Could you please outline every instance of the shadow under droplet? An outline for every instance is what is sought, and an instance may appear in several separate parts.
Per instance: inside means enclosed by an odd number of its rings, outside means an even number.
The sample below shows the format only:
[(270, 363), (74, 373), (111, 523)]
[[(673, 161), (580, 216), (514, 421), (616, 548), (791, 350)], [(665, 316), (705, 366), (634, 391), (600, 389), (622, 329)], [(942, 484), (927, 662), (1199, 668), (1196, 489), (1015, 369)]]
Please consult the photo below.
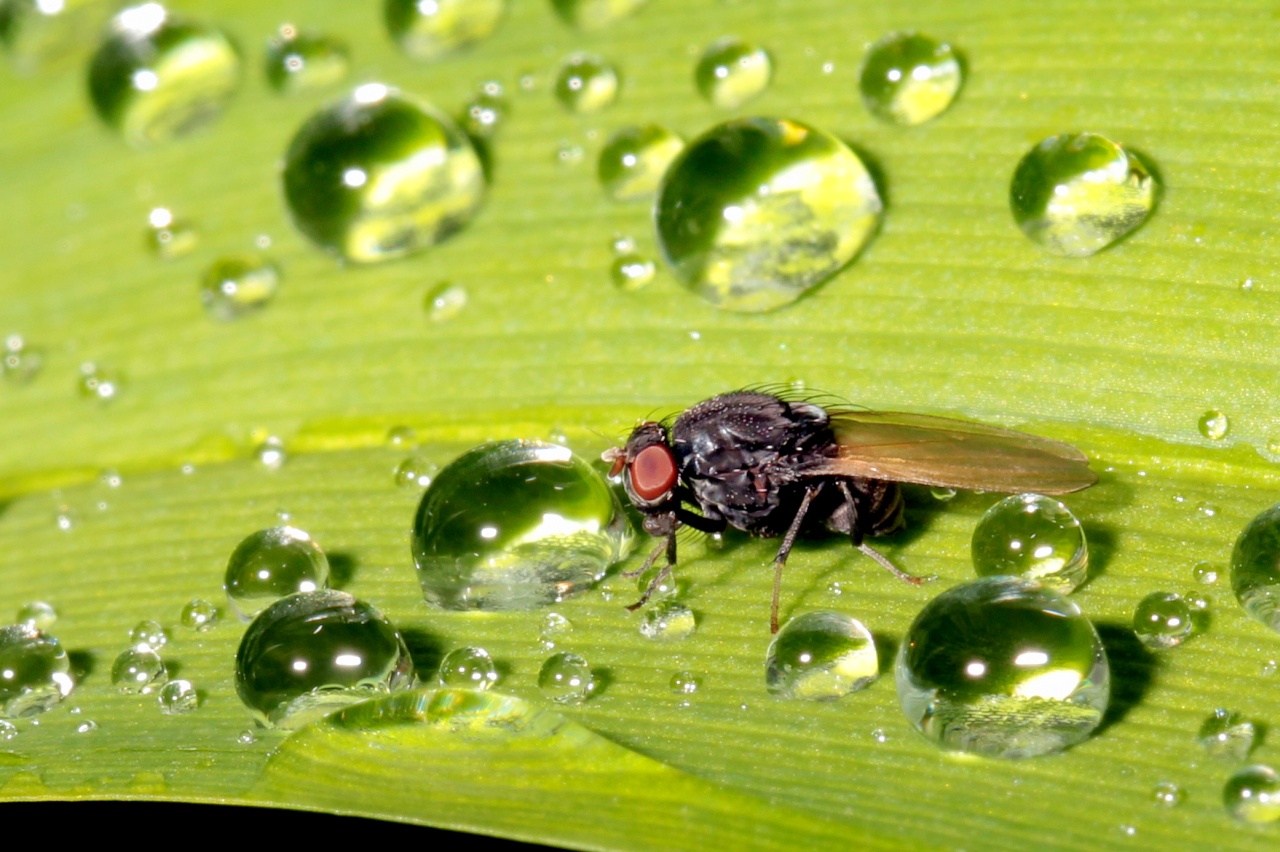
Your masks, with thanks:
[(878, 672), (881, 677), (886, 676), (892, 671), (900, 643), (898, 639), (881, 633), (873, 633), (872, 636), (878, 656)]
[(1092, 582), (1104, 574), (1116, 552), (1117, 546), (1117, 539), (1115, 529), (1108, 527), (1099, 526), (1089, 523), (1083, 523), (1082, 527), (1088, 547), (1088, 557), (1089, 561), (1086, 582)]
[(345, 552), (328, 553), (328, 558), (330, 569), (330, 587), (341, 590), (348, 586), (354, 578), (358, 565), (357, 559), (349, 553)]
[(1111, 693), (1108, 708), (1098, 729), (1099, 733), (1119, 722), (1136, 706), (1141, 702), (1152, 683), (1157, 657), (1140, 642), (1130, 627), (1113, 623), (1100, 623), (1095, 625), (1108, 657), (1110, 667)]
[(444, 655), (444, 640), (420, 628), (407, 628), (400, 631), (409, 651), (418, 679), (424, 682), (431, 680), (439, 669), (440, 663)]
[(67, 652), (71, 675), (74, 682), (79, 684), (94, 673), (97, 667), (97, 659), (91, 652), (84, 650), (71, 650)]
[(591, 672), (594, 684), (594, 687), (591, 693), (591, 697), (597, 697), (606, 693), (615, 681), (613, 670), (609, 668), (592, 668)]

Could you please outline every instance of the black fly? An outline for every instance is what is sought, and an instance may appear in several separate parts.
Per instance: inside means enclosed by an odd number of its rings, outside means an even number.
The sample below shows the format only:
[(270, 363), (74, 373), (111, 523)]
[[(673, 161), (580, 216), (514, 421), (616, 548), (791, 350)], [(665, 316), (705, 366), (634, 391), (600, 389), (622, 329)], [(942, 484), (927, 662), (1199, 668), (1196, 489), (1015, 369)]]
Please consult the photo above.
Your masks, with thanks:
[(850, 536), (851, 544), (901, 579), (918, 585), (924, 579), (906, 574), (862, 539), (891, 533), (903, 526), (903, 503), (898, 483), (1012, 493), (1031, 491), (1055, 495), (1080, 490), (1097, 482), (1084, 454), (1069, 445), (1008, 430), (928, 415), (856, 410), (831, 411), (811, 402), (788, 401), (763, 391), (740, 391), (713, 397), (686, 410), (669, 425), (647, 421), (634, 428), (625, 446), (604, 452), (614, 475), (622, 472), (629, 499), (642, 514), (645, 531), (664, 539), (635, 574), (646, 572), (665, 551), (667, 564), (631, 609), (640, 608), (676, 564), (676, 532), (682, 525), (713, 534), (731, 526), (757, 536), (783, 538), (776, 557), (770, 629), (777, 633), (781, 574), (795, 540), (800, 533), (823, 528)]

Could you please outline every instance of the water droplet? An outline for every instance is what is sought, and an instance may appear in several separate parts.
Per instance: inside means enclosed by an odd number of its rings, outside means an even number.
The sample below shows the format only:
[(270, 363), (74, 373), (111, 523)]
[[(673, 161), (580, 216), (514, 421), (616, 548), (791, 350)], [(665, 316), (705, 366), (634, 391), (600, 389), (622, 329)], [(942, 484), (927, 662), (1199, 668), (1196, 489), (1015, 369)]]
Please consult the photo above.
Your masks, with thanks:
[(1202, 414), (1198, 422), (1199, 432), (1207, 439), (1217, 441), (1227, 436), (1230, 426), (1229, 417), (1220, 410), (1212, 409)]
[(18, 611), (16, 619), (17, 624), (36, 631), (47, 631), (57, 622), (58, 614), (54, 606), (44, 601), (33, 601), (22, 606)]
[(648, 607), (641, 617), (639, 624), (639, 633), (649, 639), (664, 641), (674, 641), (684, 639), (692, 635), (696, 630), (696, 620), (693, 612), (685, 606), (673, 600), (662, 600)]
[(416, 454), (406, 458), (397, 465), (394, 472), (394, 479), (397, 485), (404, 487), (427, 488), (439, 470), (439, 466), (435, 462), (424, 456)]
[(346, 78), (349, 68), (349, 58), (346, 46), (340, 42), (322, 34), (300, 32), (295, 26), (286, 23), (278, 29), (276, 35), (268, 40), (265, 57), (265, 73), (268, 84), (278, 92), (287, 93), (310, 91), (334, 85)]
[(161, 712), (166, 715), (182, 715), (196, 710), (200, 702), (198, 692), (189, 680), (176, 679), (165, 684), (159, 689), (157, 697)]
[(394, 426), (389, 429), (385, 437), (386, 444), (390, 447), (400, 449), (408, 449), (417, 446), (417, 436), (416, 432), (412, 427), (404, 426)]
[(130, 632), (130, 641), (135, 645), (143, 644), (157, 651), (168, 643), (168, 635), (163, 626), (153, 620), (144, 620), (137, 623)]
[(399, 257), (440, 242), (466, 224), (482, 203), (484, 180), (480, 159), (467, 136), (444, 115), (382, 84), (367, 84), (312, 116), (296, 133), (286, 154), (283, 175), (284, 193), (297, 229), (318, 245), (353, 262), (370, 263)]
[(1015, 221), (1031, 240), (1052, 254), (1070, 257), (1088, 257), (1127, 235), (1145, 221), (1155, 202), (1156, 182), (1138, 156), (1099, 134), (1086, 133), (1051, 136), (1032, 149), (1017, 165), (1011, 184), (1011, 207)]
[(882, 744), (888, 741), (888, 734), (881, 728), (876, 728), (871, 731), (870, 735), (873, 740), (874, 741)]
[(860, 73), (860, 90), (865, 107), (878, 118), (899, 125), (918, 125), (938, 116), (951, 105), (962, 83), (962, 70), (958, 57), (951, 46), (925, 35), (914, 33), (893, 33), (884, 37), (869, 48)]
[(670, 692), (681, 695), (691, 695), (697, 692), (701, 685), (701, 679), (692, 673), (686, 670), (682, 670), (672, 675), (669, 682)]
[(558, 613), (548, 613), (544, 618), (539, 633), (539, 644), (547, 650), (554, 649), (558, 643), (563, 641), (572, 632), (573, 626), (569, 619)]
[(1254, 765), (1239, 770), (1230, 777), (1223, 788), (1223, 801), (1228, 813), (1237, 820), (1253, 824), (1267, 824), (1280, 820), (1280, 776), (1270, 766)]
[(583, 161), (585, 157), (585, 152), (582, 146), (567, 142), (562, 142), (557, 148), (554, 155), (557, 162), (565, 166), (575, 166)]
[(1217, 568), (1210, 563), (1202, 561), (1197, 563), (1192, 570), (1193, 576), (1197, 582), (1206, 585), (1210, 585), (1216, 583), (1219, 578), (1219, 573)]
[(12, 718), (34, 715), (49, 710), (69, 694), (74, 685), (69, 673), (70, 661), (56, 638), (24, 625), (19, 624), (0, 628), (0, 716)]
[(1266, 677), (1274, 676), (1280, 668), (1280, 662), (1273, 660), (1269, 660), (1260, 665), (1260, 674)]
[(765, 683), (770, 694), (788, 699), (833, 700), (863, 688), (877, 678), (879, 670), (878, 654), (872, 635), (860, 621), (842, 613), (831, 611), (815, 611), (793, 618), (782, 627), (769, 646), (766, 662)]
[(0, 720), (0, 741), (11, 741), (17, 737), (19, 732), (17, 726), (12, 723), (5, 720)]
[(460, 314), (467, 304), (467, 291), (463, 286), (449, 282), (441, 282), (428, 290), (424, 298), (424, 305), (428, 315), (432, 321), (441, 322), (451, 320)]
[(627, 291), (635, 291), (641, 289), (653, 280), (656, 270), (654, 262), (648, 258), (638, 254), (628, 254), (617, 257), (612, 261), (610, 269), (610, 277), (613, 284), (620, 289)]
[(716, 306), (736, 311), (764, 311), (786, 305), (832, 276), (856, 256), (876, 228), (883, 207), (874, 183), (859, 157), (836, 137), (798, 122), (747, 117), (717, 125), (689, 144), (670, 166), (662, 182), (655, 207), (655, 219), (661, 251), (679, 280)]
[(1231, 761), (1242, 761), (1247, 759), (1254, 746), (1256, 738), (1256, 729), (1253, 723), (1244, 718), (1241, 714), (1217, 707), (1202, 724), (1197, 734), (1198, 742), (1210, 756)]
[(1166, 592), (1153, 592), (1142, 599), (1134, 610), (1133, 627), (1138, 639), (1150, 649), (1168, 649), (1182, 644), (1193, 632), (1192, 609), (1180, 595)]
[(181, 612), (180, 621), (183, 626), (200, 632), (209, 631), (219, 620), (219, 613), (216, 606), (207, 600), (199, 599), (193, 599), (184, 606)]
[(222, 111), (239, 85), (240, 59), (229, 38), (218, 28), (173, 16), (158, 3), (147, 3), (122, 10), (113, 20), (108, 35), (94, 55), (89, 70), (89, 87), (92, 103), (100, 118), (133, 145), (143, 146), (167, 141), (213, 121)]
[(566, 22), (580, 30), (591, 31), (603, 28), (617, 20), (629, 15), (649, 1), (647, 0), (551, 0), (558, 15)]
[(128, 694), (146, 694), (158, 689), (168, 682), (168, 673), (161, 657), (149, 644), (139, 644), (121, 652), (114, 661), (111, 672), (111, 682), (120, 692)]
[(1031, 581), (1016, 577), (996, 576), (965, 583), (940, 594), (921, 611), (901, 643), (895, 669), (899, 699), (909, 720), (921, 733), (944, 749), (1005, 758), (1017, 758), (1053, 753), (1085, 740), (1101, 721), (1109, 699), (1110, 675), (1106, 653), (1094, 627), (1073, 602)]
[[(1208, 610), (1212, 602), (1211, 597), (1193, 590), (1186, 592), (1182, 597), (1185, 602), (1192, 610), (1192, 620), (1194, 626), (1196, 623), (1196, 613)], [(1197, 627), (1193, 632), (1198, 632), (1198, 624)]]
[(1021, 575), (1063, 594), (1073, 592), (1088, 576), (1088, 550), (1084, 534), (1079, 522), (1066, 506), (1057, 500), (1037, 494), (1019, 494), (1005, 498), (988, 509), (975, 528), (971, 545), (972, 559), (978, 576)]
[(709, 45), (702, 55), (695, 69), (695, 84), (702, 97), (714, 106), (725, 108), (734, 108), (742, 105), (763, 93), (771, 82), (773, 71), (772, 61), (768, 52), (762, 47), (735, 37), (723, 37)]
[(648, 200), (657, 189), (666, 170), (684, 148), (684, 142), (678, 135), (659, 125), (626, 126), (613, 134), (601, 151), (597, 169), (598, 179), (607, 196), (616, 201)]
[(75, 732), (81, 734), (94, 732), (99, 729), (99, 725), (93, 720), (86, 720), (77, 725)]
[(1186, 794), (1182, 787), (1172, 782), (1159, 782), (1153, 787), (1152, 798), (1155, 804), (1168, 808), (1172, 808), (1181, 804), (1185, 799)]
[(269, 436), (256, 446), (253, 452), (254, 458), (267, 469), (272, 471), (280, 469), (287, 459), (287, 452), (283, 440), (276, 436)]
[(505, 121), (510, 109), (508, 102), (502, 95), (503, 90), (501, 85), (494, 81), (486, 84), (464, 105), (461, 124), (464, 130), (474, 139), (491, 139)]
[(441, 661), (438, 676), (439, 681), (444, 687), (486, 690), (498, 680), (498, 671), (489, 653), (482, 648), (472, 647), (462, 647), (449, 652)]
[(591, 54), (578, 53), (569, 57), (561, 64), (555, 85), (555, 94), (558, 101), (571, 112), (582, 114), (598, 112), (610, 106), (616, 99), (619, 88), (619, 76), (614, 66), (602, 58)]
[(289, 526), (280, 526), (257, 531), (244, 538), (233, 552), (226, 568), (223, 588), (232, 607), (244, 621), (250, 620), (282, 597), (298, 592), (311, 592), (328, 587), (330, 570), (328, 559), (322, 549), (305, 531)]
[(595, 688), (594, 678), (587, 660), (576, 654), (562, 652), (553, 655), (545, 660), (539, 672), (538, 681), (539, 688), (547, 698), (561, 704), (575, 705), (583, 703), (588, 699)]
[(63, 59), (78, 58), (78, 50), (87, 36), (98, 32), (111, 12), (112, 4), (99, 2), (66, 2), (62, 0), (4, 0), (0, 5), (0, 42), (19, 74), (28, 75), (43, 69), (51, 70), (60, 68)]
[(1280, 632), (1280, 502), (1257, 516), (1248, 524), (1235, 543), (1231, 560), (1231, 577), (1232, 589), (1239, 603), (1249, 615), (1275, 631)]
[(243, 254), (219, 258), (207, 269), (202, 278), (200, 288), (201, 301), (210, 315), (219, 321), (230, 321), (263, 307), (275, 296), (279, 283), (279, 271), (275, 264), (260, 255)]
[(249, 745), (257, 742), (257, 737), (253, 731), (246, 729), (237, 736), (237, 743), (244, 745)]
[(588, 463), (562, 446), (530, 441), (509, 441), (486, 444), (466, 453), (441, 470), (424, 495), (415, 516), (412, 549), (425, 599), (449, 609), (527, 609), (563, 600), (589, 588), (603, 576), (607, 568), (628, 553), (634, 536), (625, 514), (605, 479)]
[(112, 370), (101, 366), (93, 362), (85, 362), (80, 367), (80, 373), (77, 386), (81, 396), (105, 402), (115, 399), (119, 394), (121, 387), (121, 381), (119, 375)]
[(506, 10), (506, 0), (432, 0), (426, 3), (419, 0), (387, 0), (384, 5), (385, 24), (391, 37), (408, 56), (422, 60), (436, 60), (490, 37), (498, 29)]
[(240, 644), (236, 661), (236, 684), (239, 697), (265, 724), (286, 727), (299, 726), (342, 705), (414, 686), (413, 664), (403, 640), (393, 625), (377, 609), (343, 592), (324, 590), (290, 595), (267, 608), (251, 623)]
[(146, 232), (146, 245), (157, 257), (167, 260), (185, 255), (194, 249), (199, 241), (198, 232), (190, 222), (175, 216), (169, 208), (158, 207), (151, 210), (148, 216), (148, 228)]
[(0, 371), (6, 380), (24, 385), (34, 379), (43, 365), (43, 357), (41, 351), (28, 346), (24, 338), (17, 334), (10, 334), (5, 339), (4, 349), (0, 353)]

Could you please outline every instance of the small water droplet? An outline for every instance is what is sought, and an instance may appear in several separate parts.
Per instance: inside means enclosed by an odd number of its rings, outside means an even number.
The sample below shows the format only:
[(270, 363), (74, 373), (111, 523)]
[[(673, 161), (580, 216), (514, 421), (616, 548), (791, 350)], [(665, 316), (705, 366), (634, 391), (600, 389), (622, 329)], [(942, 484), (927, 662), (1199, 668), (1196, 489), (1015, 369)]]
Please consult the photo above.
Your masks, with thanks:
[(182, 475), (187, 476), (193, 475), (196, 471), (196, 466), (192, 463), (188, 462), (180, 465), (179, 471)]
[(884, 37), (869, 48), (860, 73), (860, 90), (865, 107), (878, 118), (899, 125), (918, 125), (936, 117), (951, 105), (962, 83), (962, 69), (957, 54), (949, 44), (918, 33), (893, 33)]
[(1240, 281), (1239, 287), (1241, 291), (1247, 293), (1252, 291), (1255, 287), (1255, 283), (1254, 279), (1250, 277), (1246, 277)]
[(888, 736), (886, 732), (883, 728), (875, 728), (870, 733), (872, 740), (882, 744), (888, 741)]
[(462, 647), (449, 652), (441, 661), (437, 677), (441, 685), (446, 687), (485, 690), (498, 681), (497, 667), (488, 652), (484, 648), (470, 647)]
[(1199, 432), (1207, 439), (1217, 441), (1226, 437), (1229, 431), (1230, 423), (1228, 416), (1220, 410), (1212, 409), (1202, 414), (1198, 422)]
[(506, 11), (506, 0), (397, 0), (386, 0), (384, 7), (384, 18), (389, 35), (405, 54), (415, 59), (433, 61), (474, 45), (488, 38), (499, 28)]
[(582, 31), (594, 31), (608, 26), (614, 22), (631, 14), (645, 4), (649, 0), (552, 0), (552, 4), (559, 16), (567, 23)]
[(1254, 746), (1256, 738), (1256, 729), (1253, 723), (1246, 719), (1241, 714), (1217, 707), (1202, 724), (1197, 734), (1198, 742), (1210, 756), (1231, 761), (1243, 761), (1248, 757)]
[(43, 356), (40, 350), (28, 346), (24, 338), (18, 334), (10, 334), (5, 338), (3, 351), (0, 351), (0, 372), (7, 381), (25, 385), (37, 376), (43, 365)]
[(562, 165), (567, 166), (575, 166), (581, 163), (585, 157), (585, 152), (582, 146), (565, 141), (560, 143), (554, 153), (555, 160)]
[(0, 628), (0, 716), (11, 718), (35, 715), (53, 707), (71, 692), (74, 685), (70, 675), (70, 661), (56, 638), (23, 624)]
[(547, 614), (543, 619), (539, 634), (539, 643), (545, 650), (552, 650), (572, 632), (573, 626), (569, 619), (558, 613), (553, 612)]
[(348, 594), (331, 590), (297, 593), (277, 601), (258, 615), (244, 634), (236, 658), (236, 688), (241, 699), (264, 724), (291, 727), (302, 725), (343, 705), (415, 686), (412, 661), (400, 633), (378, 610)]
[(345, 79), (349, 70), (349, 54), (344, 44), (323, 34), (301, 32), (292, 23), (279, 26), (275, 36), (268, 40), (265, 55), (265, 73), (268, 84), (278, 92), (290, 94), (320, 89), (334, 85)]
[(99, 475), (99, 483), (104, 487), (112, 489), (118, 488), (123, 484), (123, 479), (120, 473), (113, 469), (105, 469)]
[(89, 71), (90, 98), (100, 118), (133, 145), (142, 146), (163, 142), (208, 124), (222, 112), (239, 85), (241, 59), (226, 33), (215, 27), (174, 16), (158, 3), (146, 3), (125, 9), (113, 19), (108, 34), (92, 58)]
[(673, 600), (662, 600), (645, 609), (639, 623), (639, 631), (641, 635), (653, 640), (664, 641), (677, 641), (691, 636), (696, 630), (696, 619), (693, 612), (687, 607)]
[(398, 449), (411, 449), (417, 445), (417, 436), (416, 432), (412, 427), (400, 425), (392, 427), (389, 429), (385, 437), (385, 443), (390, 447)]
[(1254, 824), (1268, 824), (1280, 820), (1280, 776), (1270, 766), (1254, 765), (1239, 770), (1230, 777), (1223, 788), (1223, 803), (1228, 813), (1239, 821)]
[(636, 253), (637, 247), (634, 238), (629, 235), (621, 234), (617, 234), (610, 240), (610, 246), (612, 251), (615, 256), (619, 256)]
[(1019, 494), (1005, 498), (988, 509), (975, 527), (971, 545), (972, 559), (978, 576), (1021, 575), (1063, 594), (1068, 594), (1078, 588), (1088, 576), (1088, 548), (1080, 523), (1064, 504), (1051, 498), (1035, 494)]
[(1275, 631), (1280, 632), (1280, 502), (1256, 516), (1245, 528), (1235, 543), (1231, 559), (1231, 579), (1232, 589), (1241, 607), (1252, 617)]
[(628, 254), (617, 257), (612, 261), (610, 269), (610, 278), (614, 286), (625, 291), (635, 291), (643, 288), (653, 280), (656, 270), (654, 262), (650, 259), (638, 254)]
[(44, 601), (32, 601), (22, 606), (18, 611), (16, 619), (17, 624), (36, 631), (48, 631), (58, 621), (58, 614), (54, 606)]
[(564, 446), (532, 441), (509, 441), (486, 444), (467, 452), (441, 470), (423, 496), (415, 517), (411, 546), (424, 596), (431, 603), (451, 609), (527, 609), (567, 599), (593, 586), (611, 565), (627, 555), (633, 542), (633, 533), (617, 497), (599, 472)]
[(151, 645), (139, 644), (121, 652), (113, 663), (111, 673), (111, 682), (120, 692), (128, 694), (146, 694), (158, 689), (168, 682), (168, 673), (161, 657)]
[(1011, 207), (1015, 221), (1027, 236), (1049, 253), (1070, 257), (1087, 257), (1105, 248), (1141, 226), (1153, 208), (1157, 183), (1138, 156), (1099, 134), (1062, 134), (1047, 138), (1030, 151), (1017, 166), (1011, 184)]
[(1182, 787), (1174, 782), (1158, 782), (1153, 788), (1152, 797), (1154, 803), (1162, 807), (1171, 808), (1178, 806), (1185, 800), (1186, 794)]
[(219, 613), (215, 605), (204, 599), (193, 599), (183, 607), (180, 617), (180, 623), (185, 627), (201, 632), (209, 631), (219, 621)]
[(237, 743), (244, 745), (249, 745), (257, 742), (257, 735), (251, 730), (246, 729), (237, 736)]
[(569, 111), (580, 114), (599, 112), (613, 104), (616, 99), (619, 88), (619, 78), (616, 68), (609, 62), (598, 56), (585, 53), (576, 53), (564, 60), (559, 69), (555, 86), (555, 97)]
[(18, 736), (19, 730), (13, 723), (5, 720), (0, 720), (0, 741), (11, 741)]
[(205, 309), (214, 318), (221, 321), (230, 321), (262, 308), (274, 298), (280, 282), (279, 268), (271, 261), (261, 255), (243, 254), (219, 258), (210, 265), (201, 279), (200, 296)]
[(1197, 582), (1206, 585), (1210, 585), (1216, 583), (1219, 578), (1219, 573), (1217, 568), (1210, 563), (1202, 561), (1197, 563), (1192, 570), (1193, 576)]
[(225, 573), (223, 588), (232, 607), (243, 620), (248, 621), (283, 597), (298, 592), (311, 592), (328, 587), (330, 566), (324, 551), (305, 531), (289, 526), (278, 526), (254, 532), (241, 541), (230, 556)]
[(688, 670), (682, 670), (672, 675), (669, 682), (669, 687), (671, 692), (679, 695), (691, 695), (697, 692), (701, 686), (701, 679)]
[(722, 37), (706, 48), (695, 69), (695, 84), (702, 97), (712, 105), (723, 108), (736, 108), (762, 94), (769, 87), (773, 72), (773, 64), (769, 53), (762, 47), (735, 37)]
[(54, 522), (57, 529), (62, 532), (71, 532), (78, 524), (78, 515), (68, 507), (62, 505), (56, 512), (54, 518)]
[(279, 470), (287, 460), (287, 452), (283, 440), (276, 436), (269, 436), (256, 446), (253, 452), (255, 459), (268, 470)]
[(75, 731), (80, 734), (90, 733), (99, 729), (99, 725), (93, 720), (85, 720), (78, 724)]
[(295, 226), (316, 244), (348, 260), (361, 263), (380, 262), (432, 246), (463, 227), (481, 205), (485, 183), (480, 159), (468, 137), (445, 115), (382, 84), (372, 83), (357, 87), (351, 95), (328, 106), (309, 118), (294, 136), (285, 157), (283, 176), (284, 192)]
[(769, 693), (786, 699), (833, 700), (863, 688), (878, 677), (879, 665), (877, 649), (870, 633), (861, 622), (845, 614), (832, 611), (814, 611), (790, 620), (779, 631), (769, 646), (766, 662), (765, 682)]
[(948, 502), (955, 498), (957, 494), (957, 490), (953, 488), (935, 488), (930, 488), (930, 493), (933, 498), (939, 502)]
[(649, 200), (658, 187), (666, 170), (684, 148), (684, 141), (677, 135), (659, 124), (624, 127), (613, 134), (601, 151), (596, 174), (607, 196), (616, 201)]
[(110, 369), (101, 366), (93, 362), (86, 362), (81, 364), (77, 387), (81, 396), (103, 402), (111, 401), (119, 395), (121, 388), (120, 376)]
[(460, 285), (449, 282), (441, 282), (428, 290), (424, 298), (424, 305), (430, 319), (435, 322), (442, 322), (450, 320), (459, 315), (466, 306), (468, 297), (466, 289)]
[(163, 626), (153, 620), (144, 620), (137, 623), (132, 629), (129, 636), (131, 642), (135, 645), (143, 644), (154, 650), (159, 650), (167, 644), (169, 637)]
[(545, 660), (539, 672), (538, 685), (545, 696), (551, 700), (561, 704), (576, 705), (585, 702), (595, 689), (595, 681), (587, 660), (576, 654), (562, 652), (553, 655)]
[(199, 240), (198, 232), (190, 222), (175, 216), (169, 208), (157, 207), (149, 211), (145, 243), (150, 250), (159, 258), (168, 260), (188, 254), (195, 248)]
[(464, 105), (460, 125), (474, 139), (490, 140), (506, 120), (511, 107), (503, 94), (503, 87), (496, 82), (490, 81), (482, 86), (480, 90)]
[(427, 488), (439, 470), (439, 466), (435, 462), (423, 455), (415, 454), (404, 459), (396, 467), (394, 473), (394, 480), (397, 485), (404, 487)]
[(112, 10), (112, 3), (90, 2), (67, 2), (63, 0), (6, 0), (0, 4), (0, 44), (19, 74), (26, 76), (39, 72), (62, 70), (66, 61), (78, 61), (86, 35), (100, 31)]
[(191, 682), (183, 679), (176, 679), (167, 683), (159, 689), (157, 699), (161, 712), (167, 715), (182, 715), (196, 710), (199, 705), (199, 694)]
[(1265, 677), (1269, 677), (1275, 675), (1280, 668), (1280, 662), (1273, 660), (1268, 660), (1260, 666), (1260, 674)]
[(1138, 639), (1149, 648), (1161, 650), (1175, 647), (1183, 643), (1193, 633), (1192, 609), (1180, 595), (1166, 592), (1153, 592), (1142, 599), (1134, 610), (1133, 629)]
[[(762, 118), (744, 118), (717, 125), (689, 144), (672, 163), (660, 185), (654, 215), (660, 247), (677, 278), (709, 302), (729, 310), (759, 312), (789, 304), (849, 263), (873, 234), (883, 208), (876, 186), (860, 159), (838, 138), (800, 122)], [(734, 174), (732, 182), (720, 178)]]
[(895, 668), (898, 695), (905, 714), (918, 731), (944, 749), (1005, 758), (1019, 758), (1054, 753), (1085, 740), (1103, 719), (1109, 698), (1110, 674), (1106, 653), (1094, 627), (1072, 601), (1027, 579), (996, 575), (963, 584), (939, 594), (920, 612), (901, 642)]

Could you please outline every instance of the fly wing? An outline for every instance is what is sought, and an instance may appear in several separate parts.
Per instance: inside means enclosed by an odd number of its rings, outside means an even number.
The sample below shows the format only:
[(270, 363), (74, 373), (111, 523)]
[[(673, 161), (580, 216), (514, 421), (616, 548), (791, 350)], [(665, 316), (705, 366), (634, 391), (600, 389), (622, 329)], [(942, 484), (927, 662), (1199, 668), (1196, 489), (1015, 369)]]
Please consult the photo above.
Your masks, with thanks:
[(801, 474), (807, 476), (836, 475), (904, 482), (938, 487), (1013, 493), (1029, 491), (1051, 494), (1074, 492), (1095, 484), (1098, 478), (1088, 467), (1088, 457), (1070, 445), (1013, 431), (948, 418), (896, 412), (850, 411), (832, 413), (832, 426), (838, 443), (838, 455), (801, 465)]

